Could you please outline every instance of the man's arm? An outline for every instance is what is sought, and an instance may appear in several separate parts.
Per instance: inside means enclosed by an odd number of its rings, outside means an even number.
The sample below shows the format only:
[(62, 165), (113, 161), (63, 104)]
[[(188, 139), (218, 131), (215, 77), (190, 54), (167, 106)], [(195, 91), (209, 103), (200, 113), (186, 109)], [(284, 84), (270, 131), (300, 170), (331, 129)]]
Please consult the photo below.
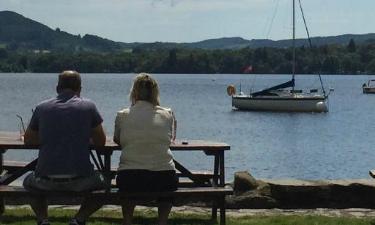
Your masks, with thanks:
[(38, 145), (40, 144), (39, 137), (39, 119), (40, 111), (38, 105), (33, 112), (33, 113), (24, 135), (24, 143), (27, 145)]
[(39, 143), (39, 135), (38, 131), (35, 131), (30, 128), (30, 125), (25, 132), (24, 137), (24, 143), (27, 145), (38, 145)]
[(93, 144), (96, 146), (104, 146), (106, 142), (106, 136), (104, 130), (101, 123), (99, 125), (92, 129), (92, 133), (91, 135)]

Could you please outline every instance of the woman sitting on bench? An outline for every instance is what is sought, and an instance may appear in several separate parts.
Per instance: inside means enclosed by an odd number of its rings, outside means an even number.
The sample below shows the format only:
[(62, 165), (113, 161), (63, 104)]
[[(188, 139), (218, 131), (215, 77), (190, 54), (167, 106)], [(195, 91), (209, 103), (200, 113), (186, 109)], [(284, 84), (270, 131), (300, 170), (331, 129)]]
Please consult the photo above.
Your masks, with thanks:
[[(149, 192), (172, 191), (177, 189), (178, 178), (177, 178), (172, 154), (169, 148), (170, 144), (175, 138), (176, 121), (171, 109), (161, 107), (159, 101), (159, 89), (156, 80), (146, 73), (141, 73), (135, 77), (130, 93), (131, 106), (118, 112), (115, 122), (114, 140), (117, 144), (121, 145), (122, 149), (116, 181), (120, 192)], [(172, 206), (172, 199), (158, 199), (158, 212), (160, 225), (167, 224), (167, 220)], [(136, 203), (135, 199), (127, 199), (122, 202), (122, 209), (124, 218), (123, 225), (130, 225)]]

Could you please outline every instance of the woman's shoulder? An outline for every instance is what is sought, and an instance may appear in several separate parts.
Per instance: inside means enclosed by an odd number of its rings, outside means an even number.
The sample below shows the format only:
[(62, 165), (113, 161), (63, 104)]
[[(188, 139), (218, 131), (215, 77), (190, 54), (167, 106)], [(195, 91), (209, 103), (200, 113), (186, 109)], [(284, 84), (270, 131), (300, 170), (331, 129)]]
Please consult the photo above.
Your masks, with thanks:
[(122, 109), (118, 111), (117, 112), (117, 116), (127, 116), (125, 115), (129, 114), (130, 109), (129, 108), (126, 108)]
[(156, 110), (160, 111), (171, 112), (172, 112), (172, 109), (168, 107), (156, 106)]
[(156, 106), (156, 111), (161, 114), (168, 115), (166, 116), (171, 116), (173, 115), (173, 111), (172, 109), (168, 107)]

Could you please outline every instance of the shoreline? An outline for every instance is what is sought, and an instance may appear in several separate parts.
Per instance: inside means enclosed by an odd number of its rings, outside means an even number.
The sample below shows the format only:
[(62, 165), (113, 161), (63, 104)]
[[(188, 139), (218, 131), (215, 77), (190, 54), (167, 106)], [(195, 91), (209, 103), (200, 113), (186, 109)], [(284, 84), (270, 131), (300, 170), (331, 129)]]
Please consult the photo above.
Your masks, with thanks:
[[(375, 209), (359, 208), (335, 209), (326, 208), (306, 209), (279, 209), (275, 208), (273, 209), (227, 209), (226, 212), (227, 216), (237, 218), (235, 217), (256, 216), (264, 217), (273, 216), (315, 216), (338, 217), (363, 218), (375, 218)], [(206, 207), (184, 206), (173, 206), (171, 213), (188, 214), (202, 214), (206, 215), (211, 213), (211, 209)], [(121, 213), (121, 206), (109, 205), (101, 208), (100, 211), (108, 211)], [(79, 206), (70, 206), (56, 205), (54, 206), (50, 206), (50, 209), (75, 210), (79, 210)], [(157, 213), (157, 207), (136, 206), (136, 211), (143, 211), (147, 212), (152, 211)], [(21, 205), (17, 206), (7, 206), (6, 209), (16, 209), (23, 208), (31, 210), (31, 207), (27, 205)]]
[(245, 209), (270, 209), (274, 208), (285, 209), (313, 209), (320, 208), (339, 209), (358, 208), (375, 209), (375, 179), (351, 179), (329, 180), (309, 180), (287, 179), (276, 180), (272, 179), (256, 179), (250, 175), (247, 171), (235, 172), (234, 183), (230, 185), (234, 188), (234, 195), (230, 196), (226, 199), (228, 208)]

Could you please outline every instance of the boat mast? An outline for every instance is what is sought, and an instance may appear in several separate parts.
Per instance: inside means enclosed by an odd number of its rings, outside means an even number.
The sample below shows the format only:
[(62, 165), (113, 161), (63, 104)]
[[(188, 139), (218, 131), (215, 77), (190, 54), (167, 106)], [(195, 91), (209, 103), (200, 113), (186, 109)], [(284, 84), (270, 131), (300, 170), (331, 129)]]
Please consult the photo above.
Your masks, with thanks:
[(293, 30), (292, 34), (293, 32), (292, 39), (293, 54), (292, 71), (292, 75), (293, 85), (292, 89), (294, 90), (294, 85), (295, 87), (294, 83), (295, 75), (296, 59), (295, 41), (295, 0), (293, 0)]

